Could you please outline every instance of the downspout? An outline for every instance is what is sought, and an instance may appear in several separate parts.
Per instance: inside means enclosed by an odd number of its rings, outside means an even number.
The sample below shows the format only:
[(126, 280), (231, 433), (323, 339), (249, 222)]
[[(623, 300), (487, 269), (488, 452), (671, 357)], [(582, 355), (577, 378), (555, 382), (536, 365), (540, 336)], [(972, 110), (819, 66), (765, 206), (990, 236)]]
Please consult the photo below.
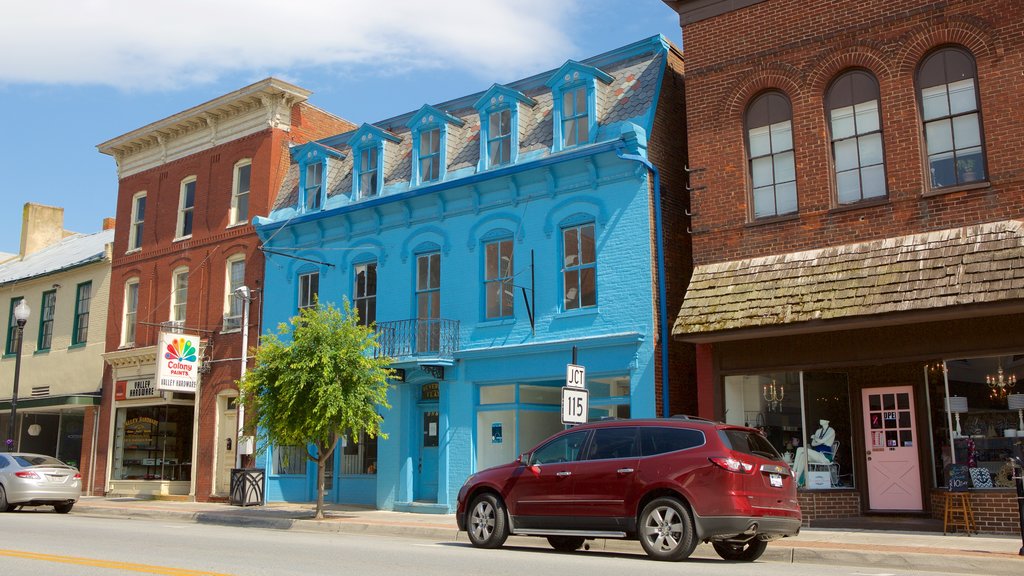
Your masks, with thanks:
[(620, 143), (616, 147), (616, 154), (620, 159), (636, 161), (647, 167), (653, 175), (653, 192), (655, 211), (656, 243), (659, 299), (659, 324), (662, 372), (662, 392), (663, 404), (662, 417), (671, 417), (669, 398), (669, 339), (667, 319), (668, 312), (666, 298), (664, 251), (662, 228), (662, 213), (660, 195), (660, 178), (658, 170), (646, 157), (636, 154), (626, 153), (624, 144)]

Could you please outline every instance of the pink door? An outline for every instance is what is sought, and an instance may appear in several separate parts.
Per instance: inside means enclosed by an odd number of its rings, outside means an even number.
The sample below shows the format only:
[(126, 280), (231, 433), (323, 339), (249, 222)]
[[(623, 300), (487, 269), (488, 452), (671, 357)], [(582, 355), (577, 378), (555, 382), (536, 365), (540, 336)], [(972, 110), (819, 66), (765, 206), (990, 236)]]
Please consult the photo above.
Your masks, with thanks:
[(865, 421), (866, 467), (870, 510), (923, 510), (916, 429), (914, 423), (914, 399), (911, 385), (895, 387), (863, 389), (862, 393)]

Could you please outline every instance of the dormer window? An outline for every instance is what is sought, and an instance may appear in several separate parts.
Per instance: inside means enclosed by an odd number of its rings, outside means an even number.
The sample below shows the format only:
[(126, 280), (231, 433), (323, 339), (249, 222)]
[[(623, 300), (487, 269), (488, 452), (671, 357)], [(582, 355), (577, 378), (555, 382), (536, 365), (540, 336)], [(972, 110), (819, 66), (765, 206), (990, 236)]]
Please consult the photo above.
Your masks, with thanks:
[(520, 92), (504, 86), (494, 85), (480, 98), (474, 106), (480, 114), (481, 127), (480, 128), (481, 156), (480, 170), (516, 163), (519, 143), (518, 131), (520, 106), (534, 107), (537, 103)]
[(354, 160), (352, 177), (353, 182), (352, 199), (357, 200), (376, 197), (382, 193), (384, 187), (383, 172), (385, 168), (386, 148), (387, 143), (397, 143), (401, 140), (389, 132), (368, 124), (363, 124), (348, 140), (353, 152)]
[(361, 149), (358, 158), (358, 197), (361, 198), (376, 196), (378, 192), (378, 163), (379, 149), (375, 146)]
[(589, 118), (587, 102), (587, 91), (585, 87), (579, 86), (563, 93), (561, 102), (562, 110), (562, 136), (563, 146), (566, 147), (589, 142)]
[(511, 135), (512, 115), (510, 107), (500, 110), (490, 112), (488, 116), (487, 154), (490, 167), (508, 164), (511, 160), (512, 133)]
[(591, 143), (597, 127), (596, 93), (599, 81), (607, 85), (613, 80), (611, 76), (597, 68), (570, 60), (559, 69), (546, 84), (552, 89), (553, 105), (553, 152), (574, 146)]
[(304, 192), (304, 206), (306, 211), (319, 210), (322, 202), (323, 162), (306, 165)]
[(410, 129), (413, 140), (412, 184), (426, 184), (443, 180), (447, 167), (447, 134), (449, 125), (460, 127), (464, 125), (464, 121), (429, 105), (424, 105), (410, 120), (407, 125)]
[(337, 150), (318, 142), (310, 142), (291, 149), (290, 153), (293, 161), (298, 164), (299, 175), (297, 207), (304, 212), (319, 211), (323, 208), (327, 200), (327, 194), (329, 186), (328, 178), (330, 162), (341, 160), (345, 157)]

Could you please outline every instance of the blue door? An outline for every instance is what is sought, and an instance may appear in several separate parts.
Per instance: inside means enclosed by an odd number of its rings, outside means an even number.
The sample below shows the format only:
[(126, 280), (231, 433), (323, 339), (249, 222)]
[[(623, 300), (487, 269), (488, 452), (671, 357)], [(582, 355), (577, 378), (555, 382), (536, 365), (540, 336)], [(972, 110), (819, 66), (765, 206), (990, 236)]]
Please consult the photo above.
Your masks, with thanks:
[(436, 405), (429, 407), (424, 407), (419, 411), (421, 428), (421, 433), (414, 498), (418, 501), (437, 502), (438, 482), (438, 443), (439, 413)]

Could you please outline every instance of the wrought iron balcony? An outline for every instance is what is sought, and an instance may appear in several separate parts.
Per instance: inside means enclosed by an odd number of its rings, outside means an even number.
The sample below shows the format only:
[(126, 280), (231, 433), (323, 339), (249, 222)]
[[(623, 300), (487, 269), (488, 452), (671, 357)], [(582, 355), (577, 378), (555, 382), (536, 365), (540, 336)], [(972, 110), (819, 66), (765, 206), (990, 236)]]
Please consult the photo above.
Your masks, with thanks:
[(398, 359), (411, 357), (452, 358), (459, 346), (459, 321), (444, 319), (409, 319), (396, 321), (376, 322), (379, 346), (376, 353)]

